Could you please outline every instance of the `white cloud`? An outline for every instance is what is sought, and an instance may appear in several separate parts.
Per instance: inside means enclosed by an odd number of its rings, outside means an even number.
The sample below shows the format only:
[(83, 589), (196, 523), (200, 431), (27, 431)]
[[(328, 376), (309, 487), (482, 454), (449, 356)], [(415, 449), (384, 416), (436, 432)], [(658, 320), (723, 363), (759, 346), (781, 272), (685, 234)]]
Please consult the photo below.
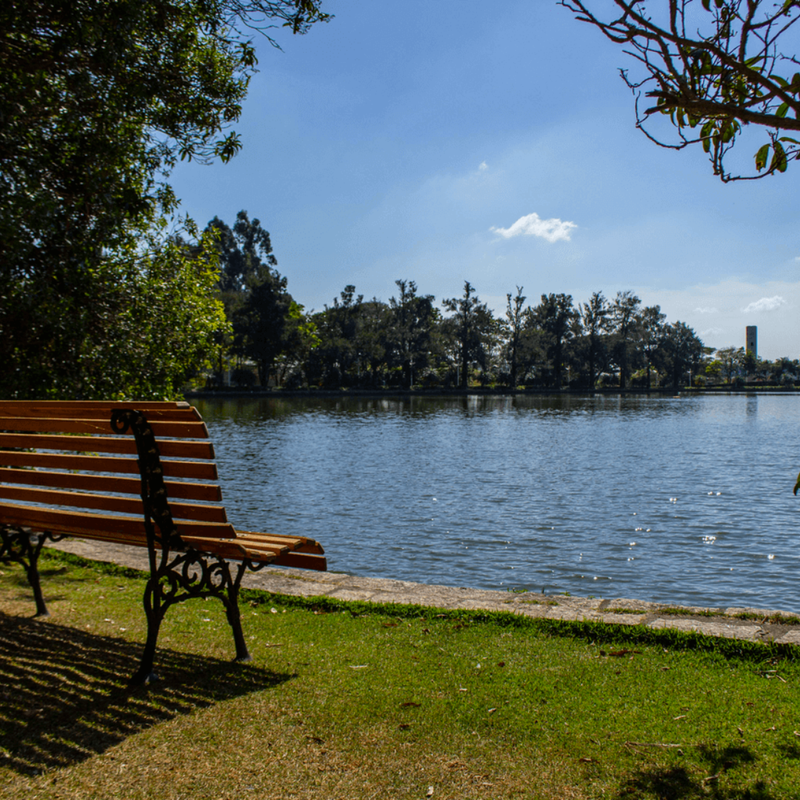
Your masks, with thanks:
[(772, 297), (763, 297), (757, 301), (751, 303), (742, 309), (743, 313), (774, 311), (788, 303), (783, 297), (777, 295)]
[(479, 166), (478, 168), (480, 171), (484, 171), (488, 169), (488, 165), (487, 162), (483, 161)]
[(712, 314), (719, 313), (718, 309), (713, 307), (699, 307), (695, 309), (695, 312), (702, 314)]
[(505, 238), (510, 238), (521, 235), (536, 236), (544, 239), (552, 243), (561, 240), (570, 241), (571, 230), (578, 227), (576, 223), (555, 218), (543, 220), (535, 212), (519, 219), (508, 228), (502, 228), (492, 227), (490, 230)]
[[(759, 283), (746, 282), (736, 278), (729, 278), (712, 284), (697, 284), (679, 289), (637, 285), (608, 285), (604, 294), (613, 296), (612, 291), (630, 288), (641, 298), (643, 306), (659, 304), (670, 322), (682, 320), (696, 330), (705, 344), (716, 348), (745, 346), (745, 326), (758, 324), (759, 356), (772, 359), (786, 355), (796, 359), (800, 340), (800, 316), (795, 312), (800, 305), (800, 281), (766, 281)], [(783, 299), (773, 311), (755, 316), (745, 316), (742, 310), (756, 298), (775, 298)], [(710, 317), (696, 309), (719, 308), (719, 313)], [(575, 295), (586, 297), (592, 289), (590, 285)]]

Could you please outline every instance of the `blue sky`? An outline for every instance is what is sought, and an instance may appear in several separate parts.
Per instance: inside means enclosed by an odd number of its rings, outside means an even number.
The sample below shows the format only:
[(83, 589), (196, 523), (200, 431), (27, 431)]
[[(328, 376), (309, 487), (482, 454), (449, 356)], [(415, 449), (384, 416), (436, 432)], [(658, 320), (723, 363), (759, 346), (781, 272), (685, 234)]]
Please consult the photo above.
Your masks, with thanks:
[[(180, 164), (171, 178), (184, 210), (203, 225), (216, 215), (231, 224), (243, 208), (270, 232), (279, 268), (296, 300), (318, 311), (350, 283), (368, 298), (387, 300), (396, 293), (395, 279), (409, 279), (438, 300), (459, 295), (466, 279), (496, 312), (503, 313), (507, 294), (520, 285), (532, 306), (544, 292), (566, 292), (578, 303), (600, 289), (609, 299), (619, 290), (633, 290), (646, 305), (660, 304), (670, 321), (684, 320), (712, 347), (743, 346), (745, 325), (758, 325), (761, 357), (800, 356), (800, 230), (795, 220), (798, 167), (762, 181), (722, 185), (699, 148), (675, 152), (658, 148), (635, 129), (633, 100), (617, 69), (632, 66), (617, 47), (551, 0), (506, 0), (502, 4), (467, 0), (325, 0), (334, 19), (299, 38), (279, 31), (280, 52), (257, 40), (260, 72), (253, 77), (238, 129), (244, 150), (227, 165)], [(756, 147), (741, 150), (750, 162)]]

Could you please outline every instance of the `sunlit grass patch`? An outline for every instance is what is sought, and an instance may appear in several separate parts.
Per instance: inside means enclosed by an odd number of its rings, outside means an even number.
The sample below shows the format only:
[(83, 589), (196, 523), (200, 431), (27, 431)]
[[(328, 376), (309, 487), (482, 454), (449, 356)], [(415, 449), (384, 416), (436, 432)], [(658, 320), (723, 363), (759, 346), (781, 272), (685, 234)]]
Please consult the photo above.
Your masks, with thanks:
[(628, 626), (536, 620), (505, 613), (468, 612), (243, 593), (243, 627), (255, 661), (250, 665), (231, 664), (233, 642), (219, 602), (188, 602), (172, 609), (164, 624), (156, 666), (163, 679), (150, 688), (127, 694), (124, 684), (136, 663), (145, 631), (141, 607), (142, 575), (59, 557), (47, 558), (45, 586), (53, 617), (44, 623), (34, 620), (17, 570), (4, 568), (0, 581), (0, 671), (2, 675), (0, 788), (8, 797), (112, 797), (425, 798), (454, 798), (663, 798), (795, 798), (800, 779), (797, 695), (800, 673), (794, 649)]

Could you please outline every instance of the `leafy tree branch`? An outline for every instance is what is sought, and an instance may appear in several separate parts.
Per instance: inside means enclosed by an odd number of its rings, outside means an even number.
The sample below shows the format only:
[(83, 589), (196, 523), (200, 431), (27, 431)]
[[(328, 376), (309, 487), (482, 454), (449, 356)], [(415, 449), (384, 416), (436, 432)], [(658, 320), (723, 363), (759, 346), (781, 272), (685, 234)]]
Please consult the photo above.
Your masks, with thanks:
[[(699, 143), (708, 154), (715, 174), (725, 181), (759, 178), (786, 170), (790, 162), (800, 157), (800, 75), (797, 57), (782, 50), (800, 16), (800, 0), (670, 0), (659, 2), (644, 0), (609, 0), (613, 10), (606, 12), (609, 4), (592, 0), (559, 0), (560, 4), (574, 13), (577, 19), (595, 26), (639, 65), (635, 74), (620, 69), (624, 81), (636, 96), (636, 123), (645, 135), (660, 146), (677, 149)], [(762, 140), (754, 156), (754, 169), (745, 173), (728, 169), (725, 162), (748, 125), (759, 126)], [(655, 131), (659, 119), (667, 119), (673, 130), (672, 138)]]

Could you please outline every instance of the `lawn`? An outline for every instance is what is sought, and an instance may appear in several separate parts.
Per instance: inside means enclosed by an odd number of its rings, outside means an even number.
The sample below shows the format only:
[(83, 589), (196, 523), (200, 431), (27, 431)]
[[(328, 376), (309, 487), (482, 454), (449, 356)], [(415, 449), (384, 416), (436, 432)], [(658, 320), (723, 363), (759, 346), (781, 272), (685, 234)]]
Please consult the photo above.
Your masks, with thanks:
[(157, 664), (160, 681), (129, 693), (125, 681), (135, 667), (144, 633), (141, 573), (90, 563), (65, 554), (47, 554), (42, 561), (43, 583), (53, 617), (35, 621), (29, 590), (19, 567), (3, 567), (0, 577), (0, 695), (0, 794), (10, 797), (223, 798), (645, 798), (794, 799), (800, 795), (799, 665), (796, 650), (642, 628), (533, 620), (508, 614), (457, 612), (402, 606), (377, 606), (246, 592), (242, 604), (245, 632), (254, 657), (252, 664), (230, 664), (234, 646), (220, 603), (196, 601), (172, 608), (162, 629)]

